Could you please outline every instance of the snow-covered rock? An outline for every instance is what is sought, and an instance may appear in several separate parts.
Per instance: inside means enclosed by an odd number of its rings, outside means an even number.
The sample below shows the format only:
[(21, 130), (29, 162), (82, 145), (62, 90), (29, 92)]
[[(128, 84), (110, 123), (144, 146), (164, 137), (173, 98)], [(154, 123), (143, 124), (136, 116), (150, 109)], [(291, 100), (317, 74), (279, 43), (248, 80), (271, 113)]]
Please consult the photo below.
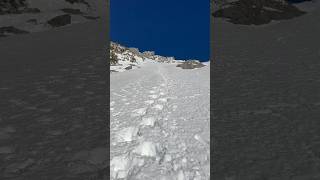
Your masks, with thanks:
[[(123, 72), (129, 70), (140, 68), (146, 63), (169, 63), (174, 64), (187, 62), (184, 60), (177, 60), (173, 57), (169, 57), (158, 55), (153, 51), (148, 51), (140, 52), (138, 48), (129, 47), (131, 48), (129, 48), (119, 44), (120, 43), (112, 42), (110, 44), (110, 72)], [(200, 61), (194, 60), (198, 62)]]

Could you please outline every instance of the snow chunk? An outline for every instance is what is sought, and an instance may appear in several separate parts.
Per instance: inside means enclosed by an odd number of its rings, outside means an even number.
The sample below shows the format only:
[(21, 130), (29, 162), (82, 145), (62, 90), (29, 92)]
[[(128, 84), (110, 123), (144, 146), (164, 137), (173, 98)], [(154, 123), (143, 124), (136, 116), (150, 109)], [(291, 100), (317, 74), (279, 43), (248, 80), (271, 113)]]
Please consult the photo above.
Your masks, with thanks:
[(133, 150), (133, 152), (142, 156), (152, 157), (156, 157), (157, 153), (157, 149), (155, 144), (152, 142), (144, 141), (146, 142), (143, 142)]
[(110, 163), (110, 169), (111, 177), (116, 178), (114, 179), (122, 178), (126, 178), (128, 175), (130, 168), (130, 161), (128, 156), (124, 155), (120, 156), (118, 156), (113, 158)]
[(163, 108), (163, 105), (159, 104), (156, 105), (152, 107), (155, 108), (153, 109), (160, 110), (160, 112)]
[(142, 116), (146, 114), (147, 108), (139, 108), (141, 109), (137, 109), (132, 111), (132, 115), (133, 117)]
[(138, 134), (139, 128), (135, 127), (129, 127), (125, 128), (121, 130), (116, 134), (116, 138), (117, 142), (129, 142), (133, 141), (137, 134)]
[(144, 159), (134, 158), (130, 157), (128, 154), (124, 154), (124, 155), (117, 156), (113, 158), (112, 159), (110, 163), (110, 169), (111, 177), (115, 179), (126, 179), (127, 177), (132, 171), (135, 167), (140, 167), (144, 165), (145, 164)]
[(163, 102), (163, 103), (167, 102), (167, 98), (161, 98), (157, 101)]
[(142, 120), (141, 125), (144, 126), (149, 126), (153, 127), (155, 123), (156, 119), (155, 117), (143, 117)]

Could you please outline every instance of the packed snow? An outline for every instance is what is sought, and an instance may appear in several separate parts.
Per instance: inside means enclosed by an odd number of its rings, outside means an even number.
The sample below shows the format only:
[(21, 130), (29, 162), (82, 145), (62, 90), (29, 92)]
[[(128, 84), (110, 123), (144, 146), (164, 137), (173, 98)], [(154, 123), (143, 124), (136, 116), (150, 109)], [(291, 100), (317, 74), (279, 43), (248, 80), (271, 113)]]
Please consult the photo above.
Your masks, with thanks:
[(206, 63), (205, 67), (186, 70), (176, 67), (178, 62), (166, 63), (157, 62), (150, 59), (144, 61), (138, 62), (140, 68), (119, 71), (115, 73), (111, 73), (110, 101), (111, 115), (110, 129), (111, 133), (110, 162), (111, 179), (156, 180), (183, 180), (192, 179), (199, 180), (210, 179), (210, 112), (209, 108), (210, 94), (210, 85), (209, 81), (210, 77), (210, 63)]

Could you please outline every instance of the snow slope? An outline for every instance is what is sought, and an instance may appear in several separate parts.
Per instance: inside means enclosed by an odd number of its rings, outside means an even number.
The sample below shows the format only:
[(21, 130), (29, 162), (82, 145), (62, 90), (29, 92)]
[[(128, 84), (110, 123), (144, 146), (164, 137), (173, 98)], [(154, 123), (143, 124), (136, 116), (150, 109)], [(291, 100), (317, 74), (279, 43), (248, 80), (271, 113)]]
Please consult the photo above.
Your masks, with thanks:
[(209, 75), (210, 65), (199, 69), (185, 70), (176, 67), (176, 63), (161, 63), (153, 61), (148, 61), (140, 68), (120, 73), (112, 73), (110, 84), (110, 128), (111, 136), (110, 157), (111, 161), (110, 163), (111, 179), (134, 179), (138, 180), (149, 179), (160, 180), (209, 179), (210, 171), (210, 166), (209, 123), (210, 119), (209, 112)]

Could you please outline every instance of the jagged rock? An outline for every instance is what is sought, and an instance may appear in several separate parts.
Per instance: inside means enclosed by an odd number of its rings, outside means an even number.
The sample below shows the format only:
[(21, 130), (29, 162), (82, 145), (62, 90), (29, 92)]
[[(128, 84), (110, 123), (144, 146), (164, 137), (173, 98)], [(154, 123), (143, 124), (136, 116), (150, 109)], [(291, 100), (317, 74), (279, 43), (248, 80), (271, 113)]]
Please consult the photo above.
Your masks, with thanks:
[(67, 14), (63, 15), (57, 16), (48, 21), (48, 25), (49, 24), (53, 27), (58, 27), (67, 25), (71, 23), (71, 15)]
[(154, 56), (155, 54), (155, 52), (153, 51), (147, 51), (143, 52), (143, 55), (148, 56)]
[(139, 54), (140, 53), (138, 48), (129, 48), (130, 51), (134, 53)]
[(132, 69), (132, 67), (134, 66), (130, 65), (124, 69), (128, 70)]

